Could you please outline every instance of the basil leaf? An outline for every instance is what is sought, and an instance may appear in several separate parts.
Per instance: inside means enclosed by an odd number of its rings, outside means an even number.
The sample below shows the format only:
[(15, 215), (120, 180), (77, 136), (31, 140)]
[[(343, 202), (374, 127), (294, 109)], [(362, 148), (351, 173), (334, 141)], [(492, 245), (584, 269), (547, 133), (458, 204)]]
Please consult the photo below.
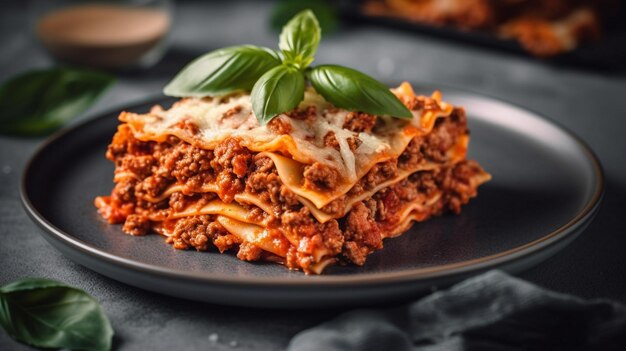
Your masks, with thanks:
[(257, 81), (252, 90), (251, 94), (251, 98), (253, 110), (260, 124), (264, 125), (277, 115), (284, 112), (294, 109), (304, 98), (305, 81), (303, 72), (291, 67), (284, 65), (280, 65), (267, 72)]
[(384, 85), (371, 77), (352, 69), (336, 65), (321, 65), (310, 69), (307, 73), (310, 80), (316, 91), (320, 94), (328, 101), (338, 107), (354, 111), (359, 111), (377, 115), (387, 115), (407, 119), (413, 118), (411, 111)]
[(17, 340), (37, 347), (52, 348), (66, 348), (74, 350), (110, 350), (113, 333), (110, 323), (100, 306), (91, 296), (79, 289), (52, 280), (33, 278), (28, 278), (10, 284), (0, 288), (0, 324), (10, 336)]
[(311, 10), (304, 10), (298, 14), (293, 18), (284, 26), (279, 38), (279, 47), (282, 51), (285, 58), (285, 63), (293, 63), (301, 69), (306, 67), (313, 62), (321, 37), (321, 30), (318, 22), (315, 16)]
[(193, 96), (197, 97), (222, 95), (237, 91), (250, 91), (254, 84), (265, 72), (281, 63), (280, 59), (274, 50), (250, 45), (245, 45), (220, 49), (201, 56), (190, 63), (164, 88), (164, 94), (169, 96), (182, 97)]
[(338, 10), (334, 4), (326, 0), (310, 0), (304, 1), (282, 0), (277, 2), (272, 11), (270, 22), (271, 28), (279, 33), (290, 19), (301, 11), (307, 9), (312, 10), (319, 23), (322, 32), (326, 35), (334, 33), (338, 30), (339, 25)]
[(92, 71), (63, 68), (55, 68), (51, 69), (32, 71), (18, 76), (9, 80), (0, 86), (0, 132), (18, 135), (41, 135), (53, 131), (91, 106), (108, 87), (114, 82), (114, 78), (108, 74)]

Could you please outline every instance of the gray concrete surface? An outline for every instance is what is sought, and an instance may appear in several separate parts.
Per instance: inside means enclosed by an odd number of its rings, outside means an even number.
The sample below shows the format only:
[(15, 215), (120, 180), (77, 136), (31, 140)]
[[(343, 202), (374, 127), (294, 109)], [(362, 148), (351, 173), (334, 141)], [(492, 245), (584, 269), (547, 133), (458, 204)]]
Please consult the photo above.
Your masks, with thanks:
[[(626, 301), (626, 233), (623, 223), (626, 201), (626, 77), (622, 74), (606, 74), (550, 65), (528, 59), (479, 48), (459, 45), (427, 36), (366, 25), (350, 25), (334, 37), (325, 37), (320, 47), (317, 62), (349, 65), (390, 83), (405, 80), (432, 82), (459, 87), (501, 98), (542, 113), (564, 125), (584, 139), (600, 157), (607, 174), (607, 190), (603, 205), (596, 219), (584, 234), (570, 246), (546, 262), (521, 274), (521, 277), (549, 288), (586, 297), (604, 297)], [(290, 337), (302, 329), (337, 315), (342, 310), (280, 311), (226, 307), (192, 302), (168, 297), (131, 287), (94, 273), (68, 260), (44, 241), (37, 227), (26, 215), (20, 204), (18, 186), (24, 164), (42, 139), (28, 139), (0, 136), (0, 285), (29, 275), (57, 279), (84, 289), (101, 301), (115, 328), (114, 350), (271, 350), (285, 347)], [(113, 89), (81, 118), (88, 118), (104, 111), (121, 107), (158, 94), (165, 83), (189, 59), (209, 50), (228, 45), (248, 43), (275, 47), (277, 35), (268, 29), (269, 2), (178, 3), (169, 54), (160, 64), (148, 72), (122, 75)], [(0, 1), (0, 81), (22, 71), (50, 65), (51, 61), (38, 45), (28, 27), (25, 5), (15, 1)], [(29, 348), (11, 340), (4, 332), (0, 332), (0, 350), (24, 350)]]

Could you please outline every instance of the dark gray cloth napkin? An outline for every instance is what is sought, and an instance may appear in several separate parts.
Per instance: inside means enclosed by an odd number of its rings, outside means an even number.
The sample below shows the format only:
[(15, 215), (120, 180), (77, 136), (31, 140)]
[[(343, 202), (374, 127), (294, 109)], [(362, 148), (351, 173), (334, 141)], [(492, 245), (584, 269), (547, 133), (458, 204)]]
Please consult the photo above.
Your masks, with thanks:
[(462, 282), (444, 291), (436, 292), (404, 307), (391, 310), (356, 310), (340, 316), (335, 319), (299, 333), (291, 341), (288, 347), (289, 351), (346, 350), (451, 351), (468, 350), (626, 350), (626, 306), (611, 301), (598, 299), (588, 300), (547, 290), (499, 271), (491, 271)]

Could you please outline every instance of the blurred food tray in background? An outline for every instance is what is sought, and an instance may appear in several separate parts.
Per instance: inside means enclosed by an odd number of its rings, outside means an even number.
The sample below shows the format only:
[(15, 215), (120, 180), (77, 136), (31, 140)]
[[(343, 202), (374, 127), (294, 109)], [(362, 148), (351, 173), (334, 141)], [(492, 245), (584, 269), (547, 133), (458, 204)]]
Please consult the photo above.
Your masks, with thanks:
[(406, 29), (447, 38), (466, 43), (489, 47), (529, 56), (541, 58), (550, 62), (585, 66), (592, 68), (619, 69), (626, 65), (626, 5), (620, 0), (419, 0), (372, 0), (350, 1), (340, 1), (340, 13), (349, 20), (372, 23)]

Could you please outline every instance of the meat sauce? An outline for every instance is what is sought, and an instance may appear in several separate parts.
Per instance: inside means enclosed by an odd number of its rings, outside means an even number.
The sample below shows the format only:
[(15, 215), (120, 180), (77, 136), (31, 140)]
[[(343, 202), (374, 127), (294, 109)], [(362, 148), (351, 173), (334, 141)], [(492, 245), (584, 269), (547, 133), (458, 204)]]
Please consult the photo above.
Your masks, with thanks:
[[(278, 261), (289, 267), (311, 272), (316, 260), (314, 252), (321, 247), (326, 251), (326, 256), (337, 257), (341, 261), (362, 265), (369, 253), (382, 247), (382, 241), (398, 223), (400, 210), (414, 201), (426, 201), (439, 191), (443, 194), (429, 212), (423, 215), (424, 219), (446, 211), (459, 212), (462, 205), (475, 195), (476, 189), (471, 186), (470, 178), (483, 171), (474, 162), (465, 161), (433, 171), (422, 171), (376, 193), (370, 198), (356, 203), (345, 217), (320, 223), (282, 182), (271, 159), (242, 147), (237, 138), (226, 139), (213, 150), (200, 149), (171, 135), (164, 143), (140, 141), (134, 138), (129, 126), (123, 124), (119, 128), (105, 156), (116, 164), (116, 184), (110, 196), (99, 197), (94, 201), (101, 215), (111, 223), (123, 223), (123, 231), (131, 235), (144, 235), (152, 231), (166, 235), (166, 241), (178, 249), (194, 248), (202, 252), (214, 247), (220, 251), (237, 250), (239, 259), (251, 261), (265, 259)], [(272, 256), (255, 245), (245, 242), (222, 227), (213, 215), (199, 215), (172, 220), (171, 214), (182, 211), (191, 206), (202, 206), (210, 201), (218, 198), (225, 203), (233, 202), (236, 195), (243, 192), (256, 195), (262, 202), (270, 205), (273, 213), (267, 213), (252, 204), (242, 204), (256, 220), (268, 219), (269, 227), (280, 231), (292, 242), (284, 258)], [(399, 169), (411, 167), (425, 160), (443, 164), (448, 161), (445, 151), (452, 147), (460, 136), (467, 134), (465, 115), (461, 109), (456, 109), (449, 118), (438, 120), (432, 132), (426, 136), (414, 138), (399, 158), (377, 164), (351, 189), (348, 195), (358, 195), (397, 175)], [(304, 185), (319, 191), (333, 189), (342, 177), (336, 170), (316, 163), (304, 167)], [(371, 131), (376, 122), (375, 117), (361, 113), (348, 113), (344, 127), (356, 132)], [(345, 212), (345, 195), (325, 206), (323, 210), (332, 215)], [(183, 184), (182, 190), (173, 193), (160, 201), (152, 201), (174, 184)], [(201, 190), (205, 184), (217, 184), (218, 191), (206, 193)], [(288, 132), (286, 125), (275, 122), (269, 126), (278, 131)], [(193, 131), (194, 125), (184, 125), (180, 127)], [(328, 147), (334, 147), (332, 138), (328, 137)], [(307, 118), (307, 113), (295, 117)], [(358, 141), (354, 140), (354, 148), (358, 147)]]

